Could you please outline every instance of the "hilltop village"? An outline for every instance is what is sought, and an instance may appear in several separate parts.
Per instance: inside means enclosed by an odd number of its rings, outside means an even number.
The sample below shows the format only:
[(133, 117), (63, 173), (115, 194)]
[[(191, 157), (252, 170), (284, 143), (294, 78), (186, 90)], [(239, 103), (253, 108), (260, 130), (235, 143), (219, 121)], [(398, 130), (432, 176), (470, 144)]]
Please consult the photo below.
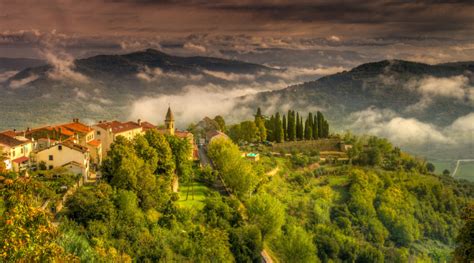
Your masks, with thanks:
[(28, 128), (22, 131), (10, 130), (0, 132), (0, 149), (4, 150), (0, 158), (4, 162), (6, 170), (16, 172), (21, 174), (31, 170), (41, 169), (46, 170), (62, 167), (73, 174), (80, 174), (85, 180), (95, 176), (102, 162), (114, 141), (119, 135), (130, 140), (139, 135), (143, 135), (147, 130), (154, 129), (160, 133), (175, 136), (179, 138), (188, 140), (193, 146), (193, 154), (190, 158), (197, 159), (197, 148), (192, 132), (176, 130), (174, 115), (169, 107), (165, 119), (164, 126), (158, 126), (142, 120), (124, 122), (116, 121), (100, 121), (93, 125), (87, 125), (74, 118), (72, 122), (35, 128)]

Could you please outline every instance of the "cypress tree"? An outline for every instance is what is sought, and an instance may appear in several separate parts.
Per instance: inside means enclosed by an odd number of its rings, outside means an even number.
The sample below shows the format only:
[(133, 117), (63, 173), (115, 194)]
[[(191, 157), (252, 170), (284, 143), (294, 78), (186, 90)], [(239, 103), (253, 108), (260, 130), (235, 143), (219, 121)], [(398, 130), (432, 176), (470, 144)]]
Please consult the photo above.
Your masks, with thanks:
[(291, 120), (288, 124), (288, 134), (289, 140), (295, 141), (296, 139), (296, 120), (295, 111), (291, 111), (290, 117), (291, 115)]
[(256, 122), (258, 118), (262, 118), (263, 116), (261, 112), (260, 106), (259, 108), (258, 106), (257, 112), (255, 116), (255, 120)]
[(300, 115), (300, 140), (303, 140), (305, 138), (304, 135), (304, 130), (303, 117), (304, 116)]
[(307, 140), (311, 140), (312, 138), (312, 117), (310, 113), (309, 115), (305, 122), (305, 139)]
[(319, 137), (318, 126), (317, 116), (316, 113), (313, 117), (313, 137), (316, 141)]
[(296, 112), (296, 139), (299, 140), (300, 140), (300, 121), (299, 112)]
[(277, 111), (275, 119), (275, 126), (274, 124), (275, 130), (274, 136), (275, 141), (279, 143), (283, 141), (284, 139), (284, 134), (282, 122), (279, 111), (278, 113)]
[(282, 126), (283, 130), (283, 135), (285, 136), (283, 136), (285, 141), (288, 140), (288, 136), (287, 121), (285, 114), (283, 114)]
[(321, 112), (319, 110), (317, 113), (318, 129), (318, 134), (320, 138), (323, 138), (324, 136), (323, 128), (324, 122), (324, 118)]

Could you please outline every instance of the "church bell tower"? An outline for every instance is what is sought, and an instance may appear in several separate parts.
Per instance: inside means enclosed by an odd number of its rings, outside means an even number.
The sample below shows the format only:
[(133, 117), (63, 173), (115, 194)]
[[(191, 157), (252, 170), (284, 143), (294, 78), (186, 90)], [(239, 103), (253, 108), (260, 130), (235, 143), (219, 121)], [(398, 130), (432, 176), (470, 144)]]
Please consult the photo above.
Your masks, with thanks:
[(165, 126), (167, 130), (168, 134), (173, 135), (174, 135), (175, 131), (174, 118), (174, 116), (172, 112), (170, 106), (167, 111), (166, 117), (165, 120)]

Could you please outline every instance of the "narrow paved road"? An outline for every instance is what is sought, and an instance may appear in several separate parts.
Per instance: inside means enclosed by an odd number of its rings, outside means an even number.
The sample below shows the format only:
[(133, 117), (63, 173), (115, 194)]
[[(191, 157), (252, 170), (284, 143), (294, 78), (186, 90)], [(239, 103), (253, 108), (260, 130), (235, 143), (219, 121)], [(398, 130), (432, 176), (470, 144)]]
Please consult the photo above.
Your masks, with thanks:
[(457, 160), (455, 169), (452, 174), (452, 177), (455, 177), (456, 174), (461, 162), (474, 162), (474, 159), (459, 159), (461, 160)]

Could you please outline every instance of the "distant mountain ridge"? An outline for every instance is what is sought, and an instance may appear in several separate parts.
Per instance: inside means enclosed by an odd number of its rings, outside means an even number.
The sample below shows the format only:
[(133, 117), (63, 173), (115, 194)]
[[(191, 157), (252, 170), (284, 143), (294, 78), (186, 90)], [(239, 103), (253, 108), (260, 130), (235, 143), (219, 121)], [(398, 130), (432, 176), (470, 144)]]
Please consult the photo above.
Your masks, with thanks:
[(423, 94), (415, 88), (426, 78), (450, 78), (458, 76), (462, 76), (468, 79), (471, 86), (474, 81), (474, 62), (463, 62), (434, 65), (398, 60), (385, 60), (377, 62), (363, 64), (350, 70), (320, 78), (316, 80), (291, 86), (285, 89), (260, 93), (253, 96), (255, 100), (250, 104), (261, 105), (267, 103), (274, 103), (276, 97), (281, 103), (288, 102), (294, 102), (297, 108), (303, 109), (310, 105), (319, 107), (334, 119), (338, 119), (349, 114), (366, 109), (373, 106), (382, 109), (389, 109), (403, 116), (416, 118), (423, 121), (427, 121), (440, 125), (447, 125), (457, 118), (474, 111), (472, 103), (466, 97), (464, 101), (442, 96), (434, 97), (430, 104), (425, 109), (415, 110), (409, 110), (423, 98)]
[[(154, 49), (148, 49), (144, 51), (140, 51), (122, 55), (99, 55), (83, 59), (78, 59), (74, 61), (74, 71), (90, 77), (99, 77), (103, 76), (114, 77), (128, 77), (133, 76), (143, 71), (145, 67), (152, 68), (159, 68), (166, 72), (192, 73), (196, 74), (203, 70), (215, 71), (240, 74), (252, 73), (262, 70), (271, 70), (268, 67), (261, 65), (239, 61), (219, 58), (198, 56), (188, 57), (173, 56)], [(33, 74), (38, 75), (43, 75), (53, 68), (50, 64), (44, 66), (25, 69), (11, 79), (16, 80), (21, 79)]]

